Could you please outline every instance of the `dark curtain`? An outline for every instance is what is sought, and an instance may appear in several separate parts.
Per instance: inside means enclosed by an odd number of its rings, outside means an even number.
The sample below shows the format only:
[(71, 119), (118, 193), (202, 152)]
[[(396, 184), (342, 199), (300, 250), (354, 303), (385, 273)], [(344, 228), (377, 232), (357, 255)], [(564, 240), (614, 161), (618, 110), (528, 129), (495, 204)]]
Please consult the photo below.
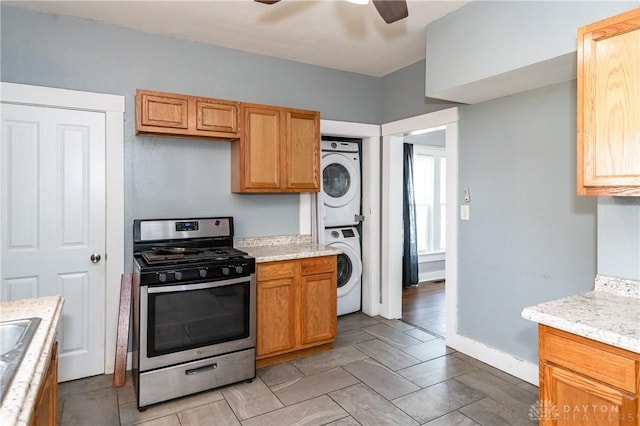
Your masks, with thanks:
[(403, 272), (402, 283), (404, 287), (417, 285), (419, 280), (417, 242), (415, 199), (414, 193), (413, 174), (413, 145), (409, 144), (404, 144), (403, 173), (403, 231), (404, 235), (403, 252)]

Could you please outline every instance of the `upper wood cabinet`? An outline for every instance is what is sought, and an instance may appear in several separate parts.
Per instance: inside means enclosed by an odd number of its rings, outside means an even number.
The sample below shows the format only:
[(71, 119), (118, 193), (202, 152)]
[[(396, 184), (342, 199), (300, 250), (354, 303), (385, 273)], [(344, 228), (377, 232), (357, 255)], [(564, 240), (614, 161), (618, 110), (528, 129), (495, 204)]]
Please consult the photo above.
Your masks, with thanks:
[(231, 152), (231, 188), (233, 192), (252, 193), (318, 192), (320, 188), (320, 112), (239, 102), (138, 89), (136, 93), (136, 134), (149, 134), (184, 137), (194, 137), (234, 141)]
[(284, 174), (285, 188), (292, 190), (299, 190), (303, 192), (318, 192), (320, 187), (319, 181), (320, 177), (320, 141), (319, 112), (286, 109), (284, 115), (285, 165), (286, 169)]
[(232, 191), (249, 193), (304, 192), (318, 192), (320, 187), (320, 147), (319, 112), (245, 103), (240, 104), (242, 127), (239, 140), (232, 144)]
[(228, 140), (237, 138), (239, 133), (239, 123), (238, 119), (239, 103), (232, 101), (144, 90), (138, 89), (136, 93), (136, 133), (196, 137)]
[(627, 12), (583, 27), (578, 30), (577, 117), (577, 195), (615, 195), (640, 196), (640, 7)]

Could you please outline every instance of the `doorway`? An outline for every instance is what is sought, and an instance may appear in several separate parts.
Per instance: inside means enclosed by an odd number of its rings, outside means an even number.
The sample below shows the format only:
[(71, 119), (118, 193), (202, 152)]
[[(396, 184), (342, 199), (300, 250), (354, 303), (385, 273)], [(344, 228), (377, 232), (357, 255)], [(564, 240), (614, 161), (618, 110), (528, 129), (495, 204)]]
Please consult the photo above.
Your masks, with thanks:
[[(411, 132), (403, 135), (405, 147), (410, 144), (412, 151), (412, 166), (403, 172), (412, 174), (413, 202), (415, 209), (415, 234), (418, 268), (417, 282), (411, 286), (404, 281), (402, 291), (402, 320), (443, 338), (445, 334), (445, 264), (446, 242), (446, 164), (447, 166), (445, 131), (444, 126)], [(406, 230), (407, 224), (403, 224)], [(404, 164), (405, 169), (409, 166)]]
[[(58, 278), (48, 278), (49, 288), (37, 283), (39, 271), (28, 272), (29, 264), (21, 271), (10, 270), (3, 252), (3, 262), (0, 266), (0, 277), (7, 278), (29, 276), (31, 280), (15, 279), (13, 283), (3, 282), (3, 299), (35, 297), (45, 294), (61, 294), (66, 298), (59, 334), (61, 345), (59, 380), (64, 381), (95, 374), (113, 372), (120, 277), (124, 270), (124, 172), (123, 150), (124, 96), (119, 96), (0, 82), (3, 104), (7, 104), (8, 110), (25, 113), (3, 124), (3, 134), (14, 128), (21, 131), (3, 139), (2, 171), (18, 166), (21, 175), (16, 174), (14, 189), (33, 183), (20, 199), (11, 196), (9, 184), (3, 185), (3, 197), (12, 201), (12, 217), (21, 219), (20, 212), (29, 212), (28, 217), (34, 219), (27, 223), (8, 222), (9, 211), (4, 201), (2, 233), (8, 232), (8, 225), (20, 230), (33, 241), (37, 249), (44, 248), (45, 241), (39, 237), (42, 230), (64, 229), (46, 240), (62, 247), (61, 252), (70, 253), (72, 249), (101, 249), (103, 260), (99, 277), (90, 281), (90, 273), (54, 273)], [(50, 173), (54, 176), (55, 190), (65, 190), (64, 204), (53, 201), (57, 216), (51, 215), (51, 208), (34, 210), (32, 206), (41, 204), (39, 200), (27, 194), (38, 194), (37, 185), (48, 184), (32, 177), (41, 175), (45, 180)], [(17, 150), (10, 158), (8, 149), (10, 142), (18, 150), (35, 149), (41, 144), (36, 137), (39, 123), (45, 123), (53, 129), (43, 136), (55, 138), (42, 143), (47, 152), (33, 151), (40, 154), (42, 166), (54, 167), (45, 174), (37, 169), (39, 162), (21, 163)], [(83, 207), (90, 194), (97, 194), (96, 203), (100, 206), (99, 231), (103, 236), (99, 245), (89, 239), (89, 228), (84, 226), (89, 214)], [(84, 162), (90, 160), (91, 131), (100, 133), (100, 165), (91, 167), (98, 172), (89, 179), (90, 167)], [(100, 308), (93, 308), (90, 304), (89, 288), (93, 290), (94, 284), (100, 293)], [(83, 251), (80, 258), (91, 267), (96, 256), (89, 256)], [(87, 124), (86, 116), (96, 120), (101, 124)], [(97, 327), (99, 338), (89, 339)], [(92, 318), (99, 318), (95, 324), (87, 325)], [(70, 127), (69, 122), (81, 123)], [(92, 359), (88, 365), (83, 358)], [(34, 265), (43, 263), (38, 259)], [(3, 250), (13, 248), (3, 246)], [(93, 314), (98, 309), (99, 315)]]
[(445, 148), (447, 159), (446, 179), (447, 183), (446, 204), (446, 241), (445, 270), (446, 284), (444, 292), (446, 319), (445, 340), (455, 340), (457, 329), (457, 216), (458, 180), (457, 176), (458, 140), (458, 107), (439, 111), (382, 125), (382, 200), (381, 205), (382, 221), (381, 244), (381, 298), (380, 315), (389, 318), (402, 318), (402, 289), (400, 284), (402, 275), (402, 153), (405, 135), (427, 129), (441, 127), (445, 130)]

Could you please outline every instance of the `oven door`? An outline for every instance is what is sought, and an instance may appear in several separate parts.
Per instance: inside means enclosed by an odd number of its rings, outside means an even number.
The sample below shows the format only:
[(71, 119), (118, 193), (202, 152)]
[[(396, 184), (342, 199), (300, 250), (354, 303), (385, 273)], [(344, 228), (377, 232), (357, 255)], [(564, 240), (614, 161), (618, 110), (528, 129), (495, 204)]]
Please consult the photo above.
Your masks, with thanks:
[(249, 276), (210, 282), (160, 286), (142, 286), (140, 290), (140, 372), (153, 369), (255, 347), (255, 274)]

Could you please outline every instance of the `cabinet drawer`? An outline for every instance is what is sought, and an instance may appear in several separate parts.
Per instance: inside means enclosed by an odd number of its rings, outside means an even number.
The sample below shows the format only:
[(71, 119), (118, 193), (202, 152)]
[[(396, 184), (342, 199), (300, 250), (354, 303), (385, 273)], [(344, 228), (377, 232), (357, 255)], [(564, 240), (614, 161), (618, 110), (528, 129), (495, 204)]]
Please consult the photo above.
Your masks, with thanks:
[(324, 257), (319, 257), (304, 259), (301, 262), (302, 271), (302, 275), (306, 275), (319, 273), (332, 272), (336, 271), (336, 256), (322, 256)]
[(269, 262), (267, 263), (262, 263), (257, 265), (257, 270), (256, 277), (257, 281), (262, 281), (280, 278), (294, 277), (296, 272), (296, 262)]
[(568, 369), (635, 394), (636, 388), (637, 361), (624, 355), (621, 350), (607, 350), (606, 345), (564, 332), (546, 328), (544, 332), (541, 328), (541, 337), (543, 341), (543, 352), (541, 356), (544, 360), (564, 367)]

